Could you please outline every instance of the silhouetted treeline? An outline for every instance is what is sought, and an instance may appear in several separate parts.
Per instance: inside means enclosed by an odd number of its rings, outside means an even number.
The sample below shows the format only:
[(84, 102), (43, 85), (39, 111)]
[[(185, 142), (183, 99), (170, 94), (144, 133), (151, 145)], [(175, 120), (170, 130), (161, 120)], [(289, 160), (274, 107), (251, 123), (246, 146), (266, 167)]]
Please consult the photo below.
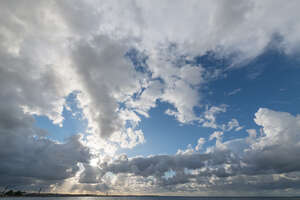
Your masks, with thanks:
[(27, 193), (20, 191), (16, 191), (10, 190), (6, 192), (4, 192), (1, 194), (0, 195), (3, 196), (22, 196)]

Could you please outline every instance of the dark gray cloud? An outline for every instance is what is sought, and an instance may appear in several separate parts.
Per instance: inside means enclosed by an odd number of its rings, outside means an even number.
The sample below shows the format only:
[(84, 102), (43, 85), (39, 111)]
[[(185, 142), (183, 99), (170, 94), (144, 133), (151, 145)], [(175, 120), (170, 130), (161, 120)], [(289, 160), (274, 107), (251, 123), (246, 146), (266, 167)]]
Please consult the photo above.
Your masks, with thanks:
[(80, 135), (76, 135), (70, 138), (64, 143), (59, 143), (46, 138), (47, 132), (36, 127), (35, 127), (33, 117), (25, 114), (16, 106), (8, 109), (0, 108), (0, 116), (8, 116), (10, 117), (0, 118), (0, 144), (1, 148), (0, 155), (0, 186), (15, 185), (24, 188), (38, 187), (41, 185), (45, 187), (58, 182), (62, 182), (63, 180), (74, 176), (79, 169), (77, 165), (78, 162), (86, 163), (89, 161), (90, 157), (89, 149), (81, 144)]
[(18, 183), (18, 178), (23, 177), (34, 178), (44, 180), (62, 180), (73, 176), (79, 169), (77, 165), (78, 162), (87, 162), (89, 159), (89, 153), (88, 149), (82, 146), (78, 140), (78, 136), (69, 139), (69, 141), (64, 144), (59, 144), (47, 139), (41, 138), (17, 136), (10, 134), (10, 136), (6, 136), (1, 133), (1, 147), (5, 150), (0, 153), (1, 160), (0, 171), (0, 175), (15, 177), (15, 182)]
[(80, 98), (80, 102), (84, 108), (84, 112), (90, 123), (91, 128), (103, 138), (107, 138), (116, 132), (122, 129), (125, 122), (121, 118), (118, 103), (124, 101), (122, 98), (130, 97), (141, 88), (139, 82), (143, 75), (136, 72), (129, 59), (124, 57), (128, 48), (124, 45), (118, 43), (105, 36), (96, 36), (90, 41), (80, 41), (74, 48), (72, 52), (74, 66), (79, 78), (83, 85), (84, 97)]

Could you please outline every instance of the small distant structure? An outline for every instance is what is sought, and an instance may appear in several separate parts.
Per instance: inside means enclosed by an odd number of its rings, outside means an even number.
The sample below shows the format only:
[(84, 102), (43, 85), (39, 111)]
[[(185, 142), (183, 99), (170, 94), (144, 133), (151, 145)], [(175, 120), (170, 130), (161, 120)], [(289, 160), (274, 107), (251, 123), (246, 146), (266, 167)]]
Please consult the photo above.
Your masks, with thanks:
[(38, 194), (40, 194), (42, 190), (42, 188), (41, 186), (38, 192)]

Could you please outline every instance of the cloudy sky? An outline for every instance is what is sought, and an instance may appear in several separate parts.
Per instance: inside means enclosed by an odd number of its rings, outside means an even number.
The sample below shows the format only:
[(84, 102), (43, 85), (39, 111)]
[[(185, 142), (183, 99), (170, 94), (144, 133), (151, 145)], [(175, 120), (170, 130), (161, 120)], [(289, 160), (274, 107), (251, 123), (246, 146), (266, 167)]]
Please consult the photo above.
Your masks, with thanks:
[(79, 193), (204, 195), (300, 195), (300, 92), (300, 22), (300, 0), (284, 0), (209, 0), (205, 1), (155, 0), (148, 1), (128, 0), (122, 1), (78, 0), (50, 1), (27, 0), (1, 0), (0, 8), (0, 188), (7, 187), (35, 192), (41, 187), (43, 191)]

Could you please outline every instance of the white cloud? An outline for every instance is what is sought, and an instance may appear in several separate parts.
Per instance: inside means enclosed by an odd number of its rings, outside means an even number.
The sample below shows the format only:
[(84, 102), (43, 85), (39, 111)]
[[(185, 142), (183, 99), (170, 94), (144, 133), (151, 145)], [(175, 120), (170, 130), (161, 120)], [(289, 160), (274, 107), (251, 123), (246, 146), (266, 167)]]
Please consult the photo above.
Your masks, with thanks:
[(252, 149), (266, 149), (270, 148), (270, 150), (275, 147), (279, 154), (275, 157), (275, 149), (274, 152), (274, 158), (278, 157), (286, 159), (290, 159), (294, 156), (280, 155), (281, 153), (288, 154), (292, 149), (295, 150), (294, 155), (297, 154), (296, 148), (298, 148), (300, 143), (299, 135), (300, 121), (300, 115), (294, 116), (290, 114), (291, 113), (274, 111), (266, 108), (260, 108), (255, 115), (255, 122), (264, 128), (262, 130), (264, 135), (261, 137), (257, 143), (252, 144)]
[(205, 81), (205, 70), (200, 66), (193, 66), (186, 64), (177, 66), (177, 52), (172, 52), (168, 49), (165, 49), (154, 52), (147, 61), (147, 65), (149, 66), (149, 69), (152, 73), (152, 78), (161, 78), (164, 83), (163, 86), (163, 91), (161, 95), (156, 97), (160, 100), (172, 104), (175, 108), (175, 110), (169, 110), (165, 113), (175, 116), (177, 120), (183, 123), (189, 123), (193, 121), (198, 119), (194, 111), (194, 108), (200, 105), (200, 101), (201, 97), (199, 94), (198, 89)]
[(196, 151), (200, 151), (203, 147), (203, 146), (205, 143), (206, 142), (205, 138), (199, 138), (197, 142), (197, 144), (195, 148)]
[(234, 118), (230, 120), (227, 124), (228, 125), (222, 124), (222, 126), (221, 126), (223, 131), (229, 131), (233, 130), (235, 131), (239, 131), (243, 129), (242, 125), (241, 127), (237, 119)]
[(145, 143), (145, 139), (142, 131), (140, 130), (133, 130), (132, 128), (128, 128), (122, 132), (117, 132), (112, 135), (111, 140), (111, 141), (120, 143), (120, 146), (123, 148), (132, 148), (139, 144), (141, 144)]
[(206, 108), (206, 111), (204, 113), (204, 117), (203, 117), (205, 120), (202, 125), (205, 127), (209, 127), (212, 128), (217, 129), (219, 126), (216, 121), (216, 115), (222, 113), (226, 112), (226, 105), (225, 105), (218, 106), (211, 106), (210, 108)]
[(228, 105), (223, 105), (219, 106), (214, 106), (208, 107), (207, 105), (203, 114), (203, 117), (199, 119), (199, 122), (203, 124), (201, 126), (215, 129), (219, 129), (223, 131), (232, 131), (230, 130), (239, 131), (243, 129), (243, 128), (239, 123), (237, 119), (233, 118), (231, 120), (224, 124), (221, 124), (217, 122), (217, 115), (222, 114), (220, 113), (225, 113), (227, 110)]
[(220, 140), (223, 138), (221, 138), (224, 133), (220, 131), (216, 131), (214, 132), (210, 135), (209, 140), (218, 139), (216, 140)]
[(257, 135), (257, 131), (254, 129), (248, 129), (246, 130), (250, 137), (254, 137), (254, 139)]
[[(138, 47), (147, 50), (149, 55), (156, 48), (169, 42), (175, 43), (185, 52), (196, 54), (201, 54), (209, 50), (218, 50), (218, 46), (224, 54), (228, 54), (239, 51), (241, 59), (251, 58), (261, 53), (268, 44), (272, 38), (273, 34), (279, 34), (284, 37), (283, 48), (288, 52), (294, 50), (299, 45), (299, 38), (297, 35), (299, 28), (297, 21), (299, 2), (295, 0), (283, 5), (281, 1), (240, 1), (232, 0), (224, 2), (214, 1), (206, 1), (202, 2), (194, 1), (189, 1), (187, 4), (180, 1), (166, 1), (152, 1), (152, 3), (136, 1), (125, 1), (121, 3), (114, 1), (101, 1), (103, 2), (89, 1), (88, 3), (76, 2), (58, 2), (60, 8), (64, 18), (76, 33), (89, 32), (105, 34), (119, 38), (136, 38), (139, 42)], [(84, 12), (88, 10), (96, 10), (93, 12)], [(273, 13), (281, 13), (280, 16)]]
[(138, 99), (131, 99), (128, 101), (126, 103), (127, 106), (134, 109), (136, 112), (149, 118), (148, 111), (152, 108), (156, 106), (157, 97), (158, 98), (162, 95), (164, 86), (160, 81), (154, 80), (156, 81), (150, 81), (146, 88), (137, 98)]

